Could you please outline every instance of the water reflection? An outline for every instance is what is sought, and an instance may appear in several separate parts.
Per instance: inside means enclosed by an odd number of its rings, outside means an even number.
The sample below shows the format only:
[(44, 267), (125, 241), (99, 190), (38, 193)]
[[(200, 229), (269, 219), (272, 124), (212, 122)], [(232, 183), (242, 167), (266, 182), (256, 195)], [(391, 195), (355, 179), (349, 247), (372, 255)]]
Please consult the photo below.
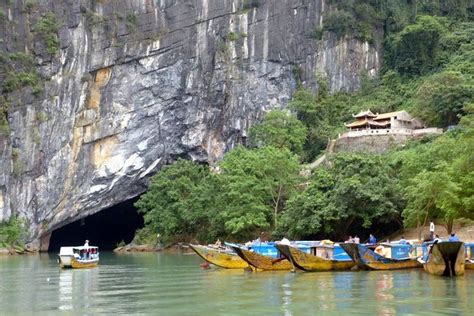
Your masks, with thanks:
[(92, 306), (91, 301), (92, 296), (98, 291), (99, 277), (99, 269), (95, 268), (91, 269), (85, 269), (77, 270), (71, 269), (65, 270), (61, 270), (59, 274), (59, 282), (58, 286), (59, 290), (59, 303), (58, 310), (70, 310), (80, 308), (86, 310)]
[(60, 270), (56, 263), (56, 256), (34, 256), (0, 259), (0, 315), (23, 314), (50, 314), (60, 311), (70, 314), (101, 314), (105, 313), (183, 315), (181, 314), (284, 315), (330, 314), (361, 314), (382, 315), (405, 314), (467, 314), (474, 309), (473, 297), (474, 291), (469, 284), (474, 282), (474, 273), (468, 272), (463, 278), (445, 278), (428, 275), (421, 270), (304, 273), (276, 272), (254, 272), (213, 268), (205, 271), (199, 267), (201, 260), (195, 256), (176, 254), (135, 254), (120, 255), (106, 253), (101, 256), (101, 265), (95, 269), (77, 270)]

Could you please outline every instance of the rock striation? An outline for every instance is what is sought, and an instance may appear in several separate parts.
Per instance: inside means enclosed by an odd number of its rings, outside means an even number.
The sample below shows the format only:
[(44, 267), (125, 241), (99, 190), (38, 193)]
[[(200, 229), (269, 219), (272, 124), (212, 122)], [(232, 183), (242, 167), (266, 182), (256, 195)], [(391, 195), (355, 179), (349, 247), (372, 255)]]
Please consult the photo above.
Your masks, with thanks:
[[(18, 0), (0, 3), (1, 54), (18, 61), (17, 51), (33, 57), (36, 76), (30, 81), (20, 76), (16, 90), (3, 87), (3, 101), (9, 108), (5, 111), (10, 132), (0, 135), (0, 222), (16, 213), (28, 221), (32, 241), (46, 240), (54, 229), (136, 196), (146, 190), (148, 178), (166, 164), (180, 157), (213, 163), (232, 147), (245, 142), (249, 127), (269, 109), (285, 107), (298, 83), (313, 90), (317, 90), (316, 71), (327, 77), (331, 91), (352, 90), (359, 88), (361, 74), (375, 75), (380, 67), (380, 45), (367, 43), (351, 37), (339, 39), (325, 33), (320, 41), (312, 37), (315, 27), (321, 26), (323, 13), (333, 9), (323, 0), (104, 0), (24, 1)], [(14, 72), (2, 72), (0, 77), (5, 83)]]

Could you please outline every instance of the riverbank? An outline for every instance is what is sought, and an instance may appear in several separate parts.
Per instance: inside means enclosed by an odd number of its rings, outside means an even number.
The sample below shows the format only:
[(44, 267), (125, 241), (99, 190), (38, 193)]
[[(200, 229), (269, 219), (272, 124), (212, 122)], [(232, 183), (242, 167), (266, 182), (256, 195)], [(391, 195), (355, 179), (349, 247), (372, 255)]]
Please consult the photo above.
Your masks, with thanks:
[(163, 252), (172, 253), (191, 252), (191, 249), (187, 245), (183, 243), (179, 243), (170, 245), (154, 245), (144, 244), (140, 245), (132, 243), (124, 246), (120, 246), (112, 250), (117, 253), (125, 253), (148, 252)]
[[(392, 235), (387, 238), (391, 241), (395, 241), (400, 240), (402, 236), (408, 240), (420, 240), (419, 235), (422, 239), (429, 236), (429, 225), (419, 228), (421, 229), (414, 228), (404, 229)], [(474, 225), (467, 225), (455, 224), (453, 227), (453, 233), (455, 233), (461, 241), (468, 242), (474, 241)], [(439, 224), (435, 224), (435, 234), (439, 235), (441, 239), (448, 239), (449, 235), (445, 227)]]
[(20, 247), (10, 247), (6, 248), (0, 248), (0, 256), (19, 255), (30, 254), (37, 253), (37, 251), (32, 251), (26, 248)]

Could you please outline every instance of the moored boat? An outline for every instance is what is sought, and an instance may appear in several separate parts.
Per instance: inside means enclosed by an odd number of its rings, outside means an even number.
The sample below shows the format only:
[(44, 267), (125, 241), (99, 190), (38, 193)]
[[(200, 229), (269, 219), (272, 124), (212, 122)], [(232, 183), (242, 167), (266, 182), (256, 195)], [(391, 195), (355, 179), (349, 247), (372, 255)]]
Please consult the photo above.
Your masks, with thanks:
[[(293, 266), (301, 270), (311, 272), (319, 271), (342, 270), (348, 270), (354, 266), (354, 262), (350, 258), (338, 260), (329, 258), (324, 258), (316, 255), (318, 247), (314, 246), (308, 246), (310, 251), (306, 251), (302, 249), (299, 249), (291, 245), (283, 244), (279, 243), (274, 246), (291, 262)], [(313, 253), (311, 253), (311, 249), (313, 249)]]
[(464, 274), (465, 268), (465, 247), (463, 242), (455, 241), (442, 241), (440, 242), (436, 242), (428, 246), (428, 250), (424, 257), (423, 266), (425, 271), (431, 274), (441, 276), (459, 276)]
[(241, 269), (249, 267), (248, 263), (241, 258), (234, 252), (222, 247), (213, 247), (201, 245), (197, 245), (189, 244), (190, 248), (203, 259), (207, 262), (223, 268), (230, 269)]
[[(417, 261), (417, 257), (413, 257), (409, 256), (411, 247), (410, 245), (394, 244), (386, 244), (382, 247), (387, 247), (390, 249), (385, 256), (378, 253), (372, 250), (366, 245), (351, 243), (342, 243), (340, 245), (354, 261), (358, 268), (366, 270), (392, 270), (396, 269), (419, 268), (421, 267), (421, 263)], [(390, 255), (397, 253), (397, 250), (407, 256), (403, 257), (394, 258)]]
[(97, 266), (99, 263), (99, 252), (98, 247), (94, 246), (76, 246), (74, 247), (61, 247), (60, 250), (58, 261), (61, 268), (89, 268)]
[[(270, 244), (266, 244), (265, 246), (256, 247), (255, 249), (246, 249), (233, 244), (229, 246), (244, 260), (250, 265), (258, 269), (265, 270), (290, 270), (292, 267), (291, 263), (288, 261), (286, 257), (282, 257), (277, 251), (274, 255), (266, 255), (259, 252), (265, 252), (262, 247), (266, 248), (267, 247), (275, 248), (274, 243)], [(270, 252), (273, 253), (273, 251)]]

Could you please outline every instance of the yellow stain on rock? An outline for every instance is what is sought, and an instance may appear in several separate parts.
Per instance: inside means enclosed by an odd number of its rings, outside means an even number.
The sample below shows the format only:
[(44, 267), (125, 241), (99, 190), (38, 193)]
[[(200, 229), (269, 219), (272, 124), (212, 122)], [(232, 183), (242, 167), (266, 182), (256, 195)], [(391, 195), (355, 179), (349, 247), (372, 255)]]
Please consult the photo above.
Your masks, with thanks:
[(97, 141), (95, 143), (92, 151), (92, 155), (91, 159), (93, 164), (95, 168), (97, 168), (105, 164), (110, 157), (111, 157), (112, 153), (118, 142), (117, 136), (114, 135)]
[(111, 76), (112, 71), (110, 67), (100, 69), (96, 72), (95, 79), (90, 90), (89, 100), (87, 105), (89, 109), (99, 110), (100, 106), (101, 93), (100, 89), (105, 86), (108, 82)]

